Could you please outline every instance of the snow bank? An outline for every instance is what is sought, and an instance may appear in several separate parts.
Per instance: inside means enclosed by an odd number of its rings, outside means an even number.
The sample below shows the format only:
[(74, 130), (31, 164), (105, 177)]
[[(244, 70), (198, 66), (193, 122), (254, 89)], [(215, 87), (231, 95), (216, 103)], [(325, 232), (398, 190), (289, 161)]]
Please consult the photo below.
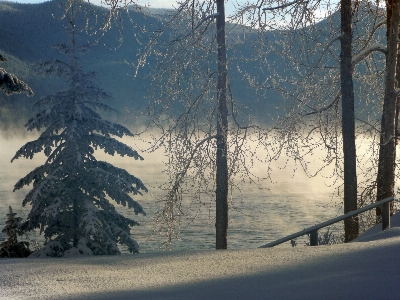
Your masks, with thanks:
[(400, 213), (397, 213), (390, 218), (390, 222), (391, 224), (389, 229), (382, 231), (382, 225), (378, 224), (370, 228), (358, 237), (352, 241), (357, 242), (364, 242), (378, 240), (396, 236), (400, 236)]
[(12, 300), (17, 299), (341, 299), (400, 299), (400, 236), (392, 237), (369, 242), (315, 247), (276, 248), (243, 250), (174, 252), (131, 255), (43, 259), (0, 259), (0, 299)]

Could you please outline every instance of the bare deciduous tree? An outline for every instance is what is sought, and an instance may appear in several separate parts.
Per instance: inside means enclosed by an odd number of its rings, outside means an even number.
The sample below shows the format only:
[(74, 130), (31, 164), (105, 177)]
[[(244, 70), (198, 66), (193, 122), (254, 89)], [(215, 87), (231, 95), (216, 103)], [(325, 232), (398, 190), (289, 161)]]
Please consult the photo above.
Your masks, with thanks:
[[(230, 24), (226, 32), (223, 1), (190, 1), (180, 2), (177, 9), (165, 23), (163, 28), (158, 30), (143, 54), (141, 64), (150, 57), (150, 52), (157, 61), (157, 66), (153, 76), (154, 93), (152, 97), (152, 105), (149, 111), (156, 126), (160, 129), (162, 137), (155, 137), (154, 148), (165, 147), (168, 158), (166, 165), (170, 179), (164, 199), (165, 207), (159, 211), (157, 217), (158, 231), (166, 231), (166, 246), (170, 246), (183, 217), (191, 214), (183, 206), (185, 193), (189, 187), (192, 198), (203, 204), (205, 195), (212, 196), (215, 191), (216, 211), (216, 249), (223, 249), (227, 247), (228, 208), (233, 206), (228, 200), (228, 192), (236, 188), (240, 189), (240, 184), (254, 179), (249, 168), (257, 158), (256, 149), (268, 143), (269, 130), (253, 125), (242, 106), (237, 104), (229, 79), (233, 63), (230, 57), (226, 58), (226, 52), (233, 49), (246, 48), (251, 44), (244, 44), (241, 36), (257, 36), (257, 31), (247, 26)], [(307, 25), (306, 19), (311, 16), (303, 1), (294, 1), (283, 6), (278, 5), (276, 1), (262, 1), (256, 6), (247, 3), (230, 18), (239, 20), (258, 12), (284, 10), (281, 14), (293, 11), (293, 15)], [(246, 63), (246, 59), (239, 58), (236, 64)], [(255, 141), (251, 148), (247, 143), (251, 140)], [(267, 5), (267, 9), (263, 10), (263, 5)]]
[[(396, 113), (397, 104), (398, 84), (396, 81), (396, 74), (398, 50), (398, 43), (400, 16), (400, 7), (398, 1), (386, 1), (387, 21), (387, 29), (386, 33), (387, 41), (387, 53), (386, 66), (385, 87), (381, 126), (378, 172), (377, 177), (377, 201), (384, 199), (384, 198), (394, 196), (396, 157)], [(383, 211), (377, 210), (377, 215), (385, 214), (389, 214), (389, 203), (383, 206)], [(384, 224), (385, 228), (389, 224)]]
[[(376, 144), (370, 144), (371, 153), (356, 157), (355, 138), (356, 129), (360, 142), (364, 138), (376, 138), (378, 131), (374, 123), (379, 116), (375, 113), (380, 110), (378, 102), (372, 100), (379, 98), (382, 90), (382, 76), (386, 47), (378, 33), (385, 24), (385, 17), (379, 7), (366, 2), (354, 2), (353, 8), (349, 1), (341, 3), (342, 19), (341, 27), (337, 12), (339, 6), (333, 6), (328, 2), (319, 1), (318, 5), (325, 8), (325, 14), (319, 21), (317, 16), (305, 19), (313, 26), (303, 26), (298, 22), (282, 22), (282, 32), (287, 37), (279, 41), (261, 39), (258, 48), (263, 50), (257, 58), (263, 63), (260, 67), (260, 77), (255, 79), (249, 76), (249, 81), (262, 93), (267, 94), (269, 90), (279, 91), (287, 100), (286, 117), (276, 125), (281, 147), (286, 150), (287, 154), (300, 163), (304, 170), (311, 176), (324, 173), (324, 169), (331, 168), (331, 171), (325, 174), (333, 185), (337, 182), (343, 191), (345, 213), (357, 208), (357, 187), (361, 190), (358, 200), (361, 205), (371, 198), (371, 192), (374, 186), (377, 160)], [(287, 60), (286, 68), (281, 66), (285, 73), (275, 69), (273, 78), (261, 70), (268, 68), (269, 72), (273, 67), (268, 61), (268, 48), (281, 55)], [(313, 172), (309, 169), (313, 165), (308, 162), (311, 155), (315, 155), (321, 150), (325, 151), (322, 159), (323, 167)], [(345, 223), (346, 240), (350, 240), (358, 235), (357, 222), (349, 221)], [(258, 17), (260, 37), (266, 37), (266, 30), (271, 28), (271, 24)], [(361, 109), (355, 113), (352, 77), (356, 79), (358, 107)], [(363, 179), (361, 185), (357, 184), (356, 163), (357, 161)], [(356, 35), (352, 38), (351, 22), (355, 25)], [(359, 122), (357, 128), (353, 124), (356, 118)], [(313, 6), (313, 2), (307, 1), (307, 6)], [(342, 111), (338, 106), (342, 98)]]
[[(341, 30), (340, 75), (340, 80), (342, 100), (342, 126), (343, 148), (343, 201), (345, 214), (353, 210), (357, 210), (357, 186), (356, 151), (355, 120), (354, 97), (353, 74), (352, 51), (352, 39), (353, 35), (352, 28), (352, 4), (351, 0), (341, 0)], [(359, 233), (358, 218), (347, 219), (344, 221), (345, 233), (345, 241), (347, 242), (357, 237)]]
[[(195, 216), (196, 208), (191, 212), (183, 207), (186, 203), (193, 209), (194, 204), (202, 205), (214, 198), (215, 202), (216, 217), (212, 219), (216, 227), (216, 249), (227, 249), (228, 211), (228, 189), (250, 175), (249, 170), (242, 162), (247, 156), (250, 160), (252, 156), (251, 150), (246, 153), (243, 144), (249, 132), (257, 129), (249, 127), (243, 114), (239, 113), (229, 88), (224, 1), (190, 1), (182, 2), (163, 27), (153, 37), (142, 57), (144, 62), (151, 52), (158, 63), (153, 74), (153, 86), (152, 105), (149, 111), (154, 123), (161, 130), (161, 137), (155, 138), (154, 148), (165, 147), (167, 157), (166, 170), (170, 178), (164, 198), (164, 206), (157, 215), (157, 231), (166, 231), (166, 247), (170, 247), (173, 237), (177, 235), (183, 217)], [(189, 204), (182, 198), (189, 188), (193, 202)]]

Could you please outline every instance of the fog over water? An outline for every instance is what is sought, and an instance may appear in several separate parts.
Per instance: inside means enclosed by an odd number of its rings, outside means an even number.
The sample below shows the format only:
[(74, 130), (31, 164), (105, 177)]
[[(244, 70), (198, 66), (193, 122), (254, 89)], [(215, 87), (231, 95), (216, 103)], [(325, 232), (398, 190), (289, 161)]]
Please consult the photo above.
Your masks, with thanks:
[[(272, 168), (272, 179), (261, 179), (256, 183), (244, 185), (241, 192), (237, 191), (233, 193), (231, 200), (230, 217), (228, 236), (228, 249), (255, 248), (269, 242), (341, 214), (340, 200), (335, 194), (335, 187), (328, 187), (322, 178), (308, 178), (301, 169), (294, 173), (293, 168), (279, 169), (283, 164), (283, 160), (275, 163)], [(118, 210), (126, 216), (138, 221), (141, 225), (132, 229), (132, 235), (138, 242), (140, 246), (140, 252), (158, 251), (165, 238), (164, 234), (154, 234), (153, 229), (155, 222), (153, 217), (155, 212), (162, 207), (163, 203), (157, 200), (163, 195), (163, 191), (158, 187), (167, 180), (167, 176), (161, 172), (164, 167), (162, 151), (155, 153), (139, 152), (145, 160), (136, 162), (133, 158), (112, 156), (98, 152), (96, 156), (98, 160), (105, 160), (117, 166), (125, 169), (142, 180), (150, 191), (146, 194), (133, 197), (145, 208), (147, 216), (135, 216), (131, 210), (121, 207), (114, 203)], [(27, 187), (14, 193), (12, 192), (14, 184), (29, 172), (44, 162), (45, 158), (44, 154), (38, 154), (31, 160), (21, 158), (10, 164), (11, 159), (17, 150), (27, 142), (35, 138), (27, 137), (20, 138), (10, 138), (0, 137), (0, 229), (4, 228), (5, 218), (10, 204), (20, 217), (26, 217), (30, 210), (30, 206), (22, 207), (22, 199), (31, 188)], [(215, 249), (215, 230), (214, 221), (215, 211), (214, 199), (206, 196), (200, 201), (191, 204), (190, 195), (185, 195), (183, 208), (187, 213), (182, 220), (182, 226), (180, 234), (180, 241), (174, 240), (173, 249)], [(138, 140), (134, 138), (124, 138), (123, 142), (138, 150), (146, 148), (145, 143), (135, 144)], [(266, 178), (266, 165), (259, 164), (252, 171), (261, 178)], [(33, 232), (31, 239), (43, 241), (43, 237)], [(284, 247), (290, 247), (290, 243), (286, 243)], [(191, 218), (197, 214), (196, 218)]]

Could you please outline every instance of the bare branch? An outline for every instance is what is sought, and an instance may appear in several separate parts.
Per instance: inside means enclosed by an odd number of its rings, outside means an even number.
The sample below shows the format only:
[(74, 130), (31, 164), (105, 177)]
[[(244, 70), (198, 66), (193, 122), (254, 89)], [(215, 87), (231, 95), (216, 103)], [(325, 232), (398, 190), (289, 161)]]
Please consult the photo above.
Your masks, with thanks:
[[(195, 155), (200, 147), (206, 142), (216, 138), (218, 136), (214, 135), (213, 136), (209, 136), (198, 142), (192, 151), (182, 170), (176, 174), (172, 182), (172, 186), (166, 196), (164, 208), (160, 210), (157, 214), (157, 225), (165, 222), (167, 227), (167, 238), (164, 244), (166, 248), (170, 246), (172, 242), (172, 238), (174, 234), (174, 223), (176, 223), (176, 217), (174, 213), (176, 205), (180, 213), (182, 213), (180, 201), (179, 192), (181, 185), (187, 173)], [(178, 224), (180, 227), (180, 221)]]
[[(378, 44), (369, 47), (360, 52), (356, 55), (353, 57), (352, 61), (353, 67), (359, 63), (364, 59), (374, 52), (381, 52), (386, 54), (387, 50), (386, 51), (386, 46)], [(340, 91), (338, 93), (332, 102), (328, 105), (324, 107), (309, 113), (305, 114), (304, 116), (320, 113), (329, 109), (335, 105), (339, 102), (341, 95)], [(339, 38), (340, 40), (340, 36), (339, 36), (332, 40), (328, 46), (329, 47), (333, 42), (335, 40)], [(399, 92), (400, 94), (400, 89)]]
[(327, 110), (336, 105), (339, 101), (341, 97), (341, 93), (339, 91), (336, 96), (331, 103), (324, 107), (309, 113), (305, 114), (304, 116), (320, 113)]
[(173, 186), (168, 194), (168, 198), (172, 198), (175, 193), (177, 192), (179, 185), (182, 181), (186, 174), (192, 161), (200, 146), (204, 144), (206, 142), (217, 138), (217, 135), (213, 135), (206, 138), (205, 138), (196, 144), (196, 145), (192, 151), (190, 156), (185, 165), (183, 171), (180, 172), (176, 174), (175, 180)]
[(313, 68), (313, 72), (312, 70), (308, 75), (309, 76), (315, 71), (322, 60), (326, 53), (334, 42), (341, 39), (342, 35), (338, 35), (332, 39), (327, 45), (322, 52), (322, 53), (319, 58), (317, 62)]
[(361, 119), (357, 118), (354, 119), (365, 124), (369, 126), (373, 129), (378, 133), (381, 134), (381, 131), (379, 130), (373, 125)]
[(300, 1), (296, 0), (285, 4), (283, 4), (279, 6), (268, 8), (264, 8), (261, 10), (266, 11), (270, 11), (278, 9), (282, 9), (290, 6), (294, 4), (306, 4), (310, 1)]
[(202, 24), (208, 20), (217, 18), (219, 14), (217, 13), (215, 14), (213, 14), (206, 17), (202, 20), (200, 22), (195, 28), (193, 28), (191, 32), (186, 35), (186, 36), (182, 38), (178, 38), (173, 41), (174, 42), (186, 39), (188, 37), (194, 33)]
[(374, 26), (365, 43), (365, 46), (361, 48), (359, 52), (363, 51), (368, 45), (371, 41), (375, 33), (381, 26), (386, 25), (387, 20), (385, 19), (382, 20), (376, 24)]

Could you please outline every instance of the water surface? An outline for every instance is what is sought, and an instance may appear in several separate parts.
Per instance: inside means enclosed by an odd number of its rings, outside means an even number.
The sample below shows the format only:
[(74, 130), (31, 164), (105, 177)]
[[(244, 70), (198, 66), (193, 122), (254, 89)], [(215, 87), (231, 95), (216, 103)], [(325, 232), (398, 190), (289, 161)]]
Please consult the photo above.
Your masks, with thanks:
[[(261, 179), (254, 183), (248, 183), (242, 187), (241, 191), (234, 191), (230, 199), (228, 245), (229, 249), (255, 248), (264, 244), (341, 214), (340, 199), (335, 196), (335, 187), (328, 187), (329, 181), (325, 182), (319, 178), (308, 178), (300, 169), (294, 173), (292, 168), (281, 169), (282, 163), (277, 161), (273, 167), (272, 179)], [(160, 171), (164, 168), (162, 153), (141, 153), (145, 160), (139, 161), (126, 157), (122, 158), (99, 154), (98, 159), (105, 160), (125, 169), (142, 180), (148, 188), (150, 192), (134, 198), (145, 208), (147, 216), (134, 216), (133, 211), (115, 204), (118, 210), (126, 216), (140, 222), (141, 226), (132, 228), (132, 236), (140, 243), (140, 252), (159, 251), (165, 238), (165, 233), (159, 234), (154, 232), (154, 213), (162, 207), (162, 202), (158, 201), (164, 192), (159, 188), (168, 178)], [(22, 201), (25, 194), (29, 191), (29, 187), (13, 192), (13, 186), (21, 178), (37, 166), (44, 162), (45, 156), (40, 154), (31, 160), (22, 158), (10, 163), (11, 158), (22, 145), (34, 138), (3, 138), (0, 141), (0, 229), (4, 227), (5, 220), (9, 204), (20, 217), (26, 217), (30, 209), (30, 205), (22, 209)], [(214, 199), (206, 195), (199, 201), (192, 202), (190, 195), (185, 195), (183, 208), (187, 212), (182, 218), (182, 224), (179, 236), (180, 240), (174, 240), (173, 249), (214, 249), (215, 245), (214, 204)], [(266, 166), (259, 164), (253, 171), (260, 178), (267, 178)], [(134, 138), (128, 138), (123, 141), (135, 148), (143, 148), (143, 144), (137, 145)], [(30, 239), (42, 242), (44, 238), (36, 233), (30, 234)], [(291, 246), (288, 242), (284, 246)]]

